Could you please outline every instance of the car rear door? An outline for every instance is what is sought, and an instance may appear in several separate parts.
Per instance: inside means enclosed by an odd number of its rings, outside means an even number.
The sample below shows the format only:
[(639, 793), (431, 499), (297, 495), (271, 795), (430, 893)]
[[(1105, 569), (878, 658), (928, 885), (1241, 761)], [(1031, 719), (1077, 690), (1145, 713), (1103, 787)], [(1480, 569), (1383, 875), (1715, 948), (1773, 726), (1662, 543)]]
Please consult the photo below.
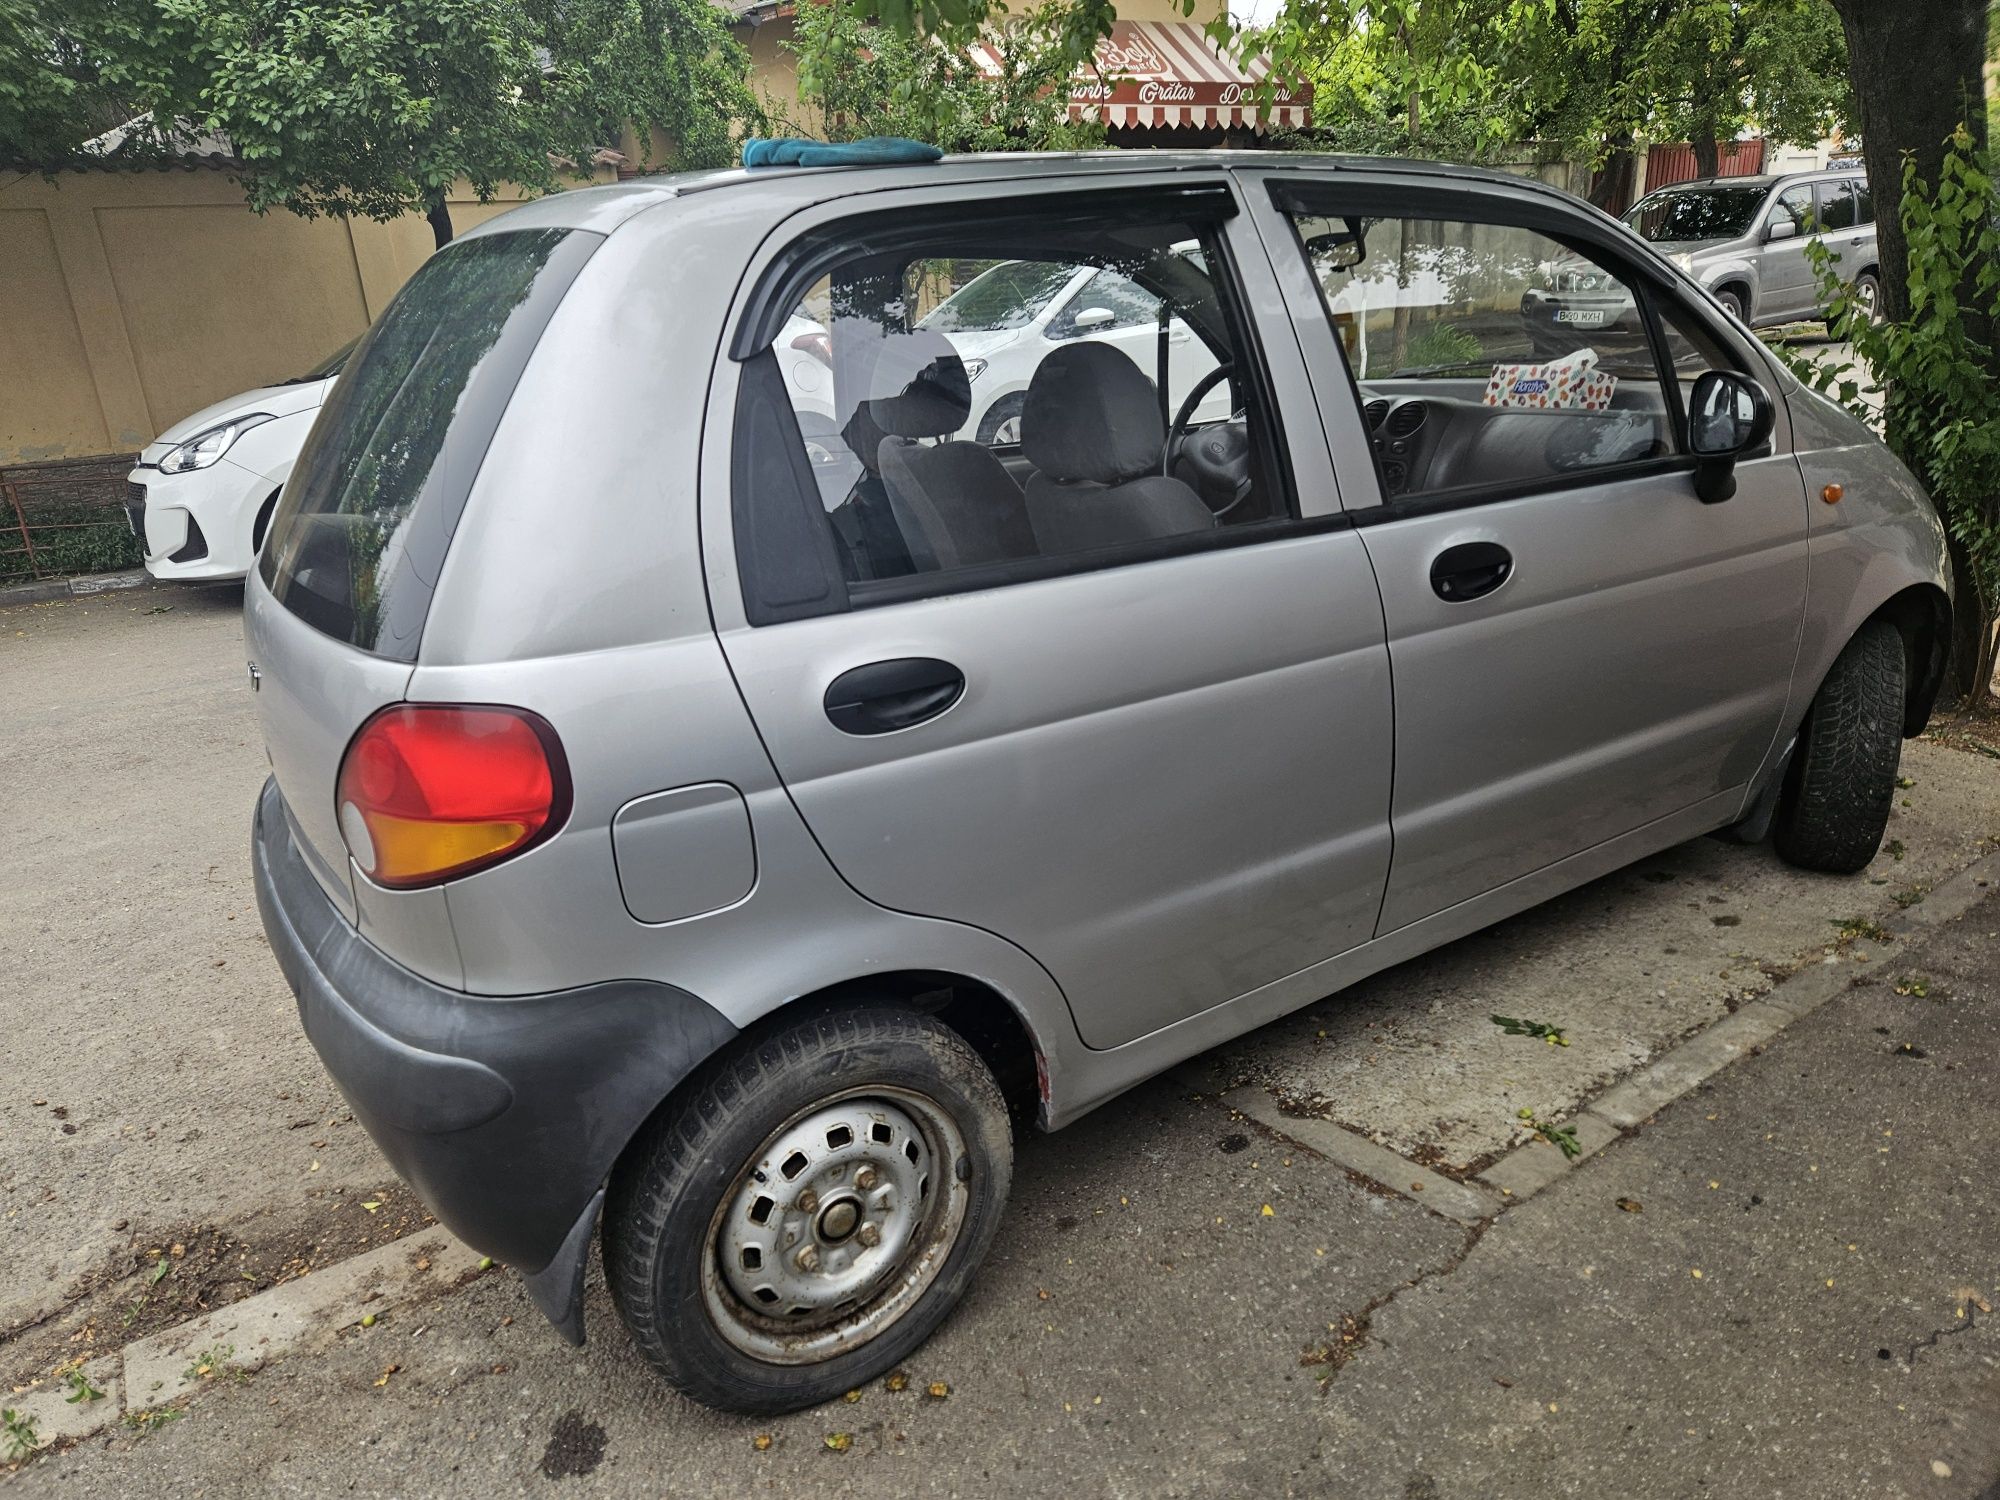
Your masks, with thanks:
[[(1664, 273), (1639, 273), (1579, 216), (1532, 190), (1446, 188), (1274, 172), (1268, 239), (1289, 243), (1294, 266), (1285, 288), (1303, 328), (1338, 297), (1358, 335), (1379, 346), (1358, 391), (1331, 339), (1313, 365), (1330, 429), (1358, 430), (1357, 410), (1376, 416), (1374, 437), (1334, 450), (1348, 493), (1378, 477), (1381, 503), (1353, 512), (1382, 589), (1396, 690), (1395, 856), (1379, 931), (1385, 934), (1584, 854), (1613, 863), (1728, 820), (1772, 744), (1787, 695), (1803, 614), (1806, 571), (1804, 482), (1783, 445), (1738, 465), (1736, 496), (1713, 506), (1696, 498), (1684, 449), (1683, 387), (1699, 369), (1724, 362), (1759, 369), (1735, 336), (1664, 296)], [(1573, 328), (1567, 350), (1549, 349), (1548, 268), (1589, 258), (1657, 314), (1668, 314), (1666, 377), (1652, 328)], [(1455, 350), (1456, 369), (1397, 378), (1388, 351), (1395, 345)], [(1348, 270), (1308, 248), (1332, 243), (1344, 227), (1366, 229), (1366, 257)], [(1552, 352), (1582, 358), (1610, 385), (1571, 387), (1546, 361)]]
[[(704, 460), (704, 548), (719, 636), (757, 726), (804, 819), (847, 881), (883, 906), (986, 928), (1033, 954), (1063, 987), (1087, 1045), (1113, 1047), (1318, 962), (1368, 938), (1387, 874), (1390, 698), (1380, 605), (1359, 538), (1346, 526), (1294, 342), (1251, 336), (1244, 310), (1275, 302), (1269, 267), (1225, 176), (1127, 174), (1057, 183), (992, 179), (822, 206), (784, 225), (751, 269), (738, 344), (718, 368)], [(877, 330), (885, 349), (907, 342), (895, 257), (940, 274), (1009, 256), (1136, 269), (1195, 235), (1228, 267), (1201, 316), (1237, 358), (1258, 469), (1255, 494), (1219, 525), (1117, 538), (1088, 551), (1063, 550), (1043, 537), (1004, 561), (872, 577), (830, 541), (825, 517), (786, 470), (790, 414), (762, 366), (760, 315), (799, 294), (787, 268), (830, 277), (835, 301), (855, 312), (834, 331)], [(1096, 446), (1126, 450), (1158, 403), (1150, 394), (1103, 428), (1038, 435), (1031, 401), (1021, 447), (1030, 457), (1065, 445), (1088, 468)], [(1138, 488), (1103, 487), (1107, 513), (1152, 515), (1156, 497), (1185, 501), (1145, 452)], [(994, 489), (990, 531), (1019, 536), (1014, 498)], [(864, 398), (887, 421), (881, 387), (841, 390), (842, 413)], [(851, 351), (836, 351), (836, 373), (858, 368)], [(964, 496), (935, 497), (962, 516)]]
[[(1861, 218), (1864, 183), (1851, 177), (1825, 180), (1815, 185), (1815, 209), (1820, 237), (1833, 258), (1835, 268), (1844, 281), (1851, 282), (1855, 276), (1876, 262), (1871, 203), (1866, 223)], [(1817, 301), (1824, 302), (1815, 283), (1814, 294)]]

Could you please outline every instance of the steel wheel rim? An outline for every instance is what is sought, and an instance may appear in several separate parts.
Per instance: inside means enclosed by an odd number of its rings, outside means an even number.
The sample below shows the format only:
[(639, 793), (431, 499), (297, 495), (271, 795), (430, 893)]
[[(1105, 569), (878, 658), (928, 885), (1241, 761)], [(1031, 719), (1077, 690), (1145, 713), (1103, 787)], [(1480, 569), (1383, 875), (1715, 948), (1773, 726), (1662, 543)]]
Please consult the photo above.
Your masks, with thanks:
[(936, 1280), (963, 1227), (970, 1195), (955, 1166), (967, 1155), (963, 1135), (948, 1113), (930, 1097), (903, 1088), (873, 1087), (844, 1091), (801, 1109), (768, 1136), (735, 1177), (719, 1202), (705, 1241), (701, 1290), (711, 1321), (728, 1344), (758, 1360), (787, 1366), (817, 1363), (859, 1347), (878, 1337), (908, 1312)]

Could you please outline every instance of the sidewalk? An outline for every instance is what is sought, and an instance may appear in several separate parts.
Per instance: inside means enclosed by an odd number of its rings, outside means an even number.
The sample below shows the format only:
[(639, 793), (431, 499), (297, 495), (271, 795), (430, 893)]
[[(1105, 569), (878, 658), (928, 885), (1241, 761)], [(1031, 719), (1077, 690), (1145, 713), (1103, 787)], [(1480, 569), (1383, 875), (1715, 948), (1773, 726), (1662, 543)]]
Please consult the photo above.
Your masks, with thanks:
[(2000, 1345), (1988, 1307), (2000, 1299), (2000, 1186), (1990, 1165), (2000, 1140), (2000, 895), (1892, 946), (1847, 989), (1489, 1226), (1465, 1228), (1356, 1180), (1298, 1147), (1158, 1082), (1057, 1138), (1026, 1143), (1011, 1222), (966, 1306), (912, 1364), (910, 1385), (770, 1422), (729, 1419), (673, 1399), (634, 1360), (600, 1286), (591, 1287), (591, 1346), (578, 1354), (550, 1337), (512, 1279), (489, 1277), (238, 1381), (218, 1381), (162, 1431), (119, 1431), (34, 1463), (15, 1478), (21, 1494), (494, 1496), (542, 1491), (555, 1478), (574, 1496), (913, 1495), (1339, 1496), (1343, 1500), (1959, 1497), (2000, 1500)]

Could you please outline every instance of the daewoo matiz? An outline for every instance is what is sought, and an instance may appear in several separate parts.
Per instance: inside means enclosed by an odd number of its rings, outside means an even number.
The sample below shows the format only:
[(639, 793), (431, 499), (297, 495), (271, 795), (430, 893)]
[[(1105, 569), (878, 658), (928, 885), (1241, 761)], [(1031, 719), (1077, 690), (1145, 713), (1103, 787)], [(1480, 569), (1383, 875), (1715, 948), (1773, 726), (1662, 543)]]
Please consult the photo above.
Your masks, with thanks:
[[(480, 226), (419, 270), (353, 355), (289, 481), (246, 599), (248, 649), (273, 772), (256, 813), (253, 855), (265, 926), (316, 1049), (383, 1152), (456, 1234), (520, 1271), (537, 1306), (579, 1342), (586, 1254), (598, 1233), (613, 1299), (641, 1352), (681, 1390), (725, 1409), (776, 1411), (832, 1397), (905, 1359), (963, 1294), (1003, 1212), (1015, 1122), (1054, 1129), (1187, 1056), (1671, 843), (1723, 829), (1815, 871), (1859, 870), (1881, 838), (1903, 738), (1925, 724), (1949, 632), (1944, 536), (1920, 488), (1861, 425), (1798, 385), (1705, 294), (1613, 221), (1537, 184), (1442, 166), (1289, 156), (1129, 154), (680, 176), (552, 196)], [(1049, 339), (1009, 441), (968, 442), (967, 362), (927, 313), (1003, 262), (1114, 271), (1151, 310), (1154, 340)], [(803, 319), (824, 330), (832, 413), (809, 455), (777, 347)], [(1583, 260), (1626, 289), (1640, 315), (1621, 328), (1564, 322), (1547, 294)]]

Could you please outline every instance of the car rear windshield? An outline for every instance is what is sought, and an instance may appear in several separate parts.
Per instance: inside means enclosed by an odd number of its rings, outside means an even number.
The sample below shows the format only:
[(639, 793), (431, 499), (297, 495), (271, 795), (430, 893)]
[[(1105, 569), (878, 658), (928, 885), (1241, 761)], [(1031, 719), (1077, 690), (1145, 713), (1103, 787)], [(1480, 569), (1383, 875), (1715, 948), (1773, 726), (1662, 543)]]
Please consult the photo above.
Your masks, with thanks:
[(566, 289), (603, 237), (582, 230), (544, 229), (486, 234), (446, 248), (417, 272), (358, 346), (307, 440), (286, 490), (259, 565), (262, 579), (281, 603), (323, 633), (383, 657), (413, 662), (439, 571), (484, 454), (528, 357)]
[(1748, 232), (1753, 218), (1767, 191), (1765, 187), (1719, 187), (1665, 192), (1643, 200), (1626, 214), (1624, 221), (1651, 242), (1679, 242), (1736, 238)]

